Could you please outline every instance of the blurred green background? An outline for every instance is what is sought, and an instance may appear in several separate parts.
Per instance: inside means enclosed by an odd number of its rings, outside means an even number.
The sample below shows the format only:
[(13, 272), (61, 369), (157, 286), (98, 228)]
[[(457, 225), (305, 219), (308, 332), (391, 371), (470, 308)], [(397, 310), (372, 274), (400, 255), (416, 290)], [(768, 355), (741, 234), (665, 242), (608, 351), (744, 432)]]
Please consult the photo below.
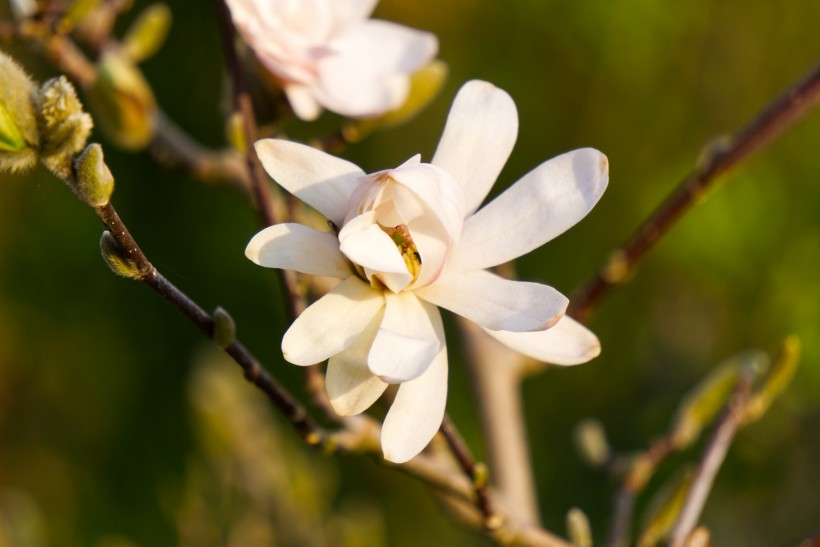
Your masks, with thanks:
[[(144, 286), (112, 276), (99, 257), (100, 224), (65, 187), (40, 168), (25, 176), (0, 175), (0, 546), (186, 546), (339, 545), (349, 546), (484, 545), (486, 540), (452, 525), (432, 496), (417, 482), (362, 457), (326, 458), (305, 447), (268, 405), (194, 329)], [(601, 417), (616, 449), (637, 450), (665, 431), (680, 397), (722, 359), (750, 346), (772, 351), (786, 334), (799, 334), (805, 353), (795, 382), (764, 419), (739, 433), (702, 517), (717, 545), (793, 545), (820, 526), (820, 196), (820, 113), (813, 114), (785, 137), (736, 172), (652, 251), (631, 282), (606, 299), (592, 325), (604, 345), (601, 357), (583, 366), (549, 371), (524, 383), (526, 409), (543, 519), (549, 528), (563, 534), (565, 512), (574, 505), (586, 511), (600, 540), (606, 529), (613, 485), (602, 472), (588, 469), (574, 453), (572, 427), (584, 417)], [(739, 127), (818, 59), (820, 3), (815, 0), (675, 3), (634, 0), (563, 2), (544, 0), (382, 0), (377, 16), (437, 33), (451, 76), (440, 99), (407, 126), (377, 134), (344, 152), (368, 171), (395, 166), (417, 152), (430, 159), (455, 90), (467, 79), (482, 77), (510, 92), (522, 118), (518, 143), (495, 190), (502, 189), (545, 159), (572, 148), (592, 145), (609, 155), (612, 180), (601, 202), (580, 225), (518, 263), (521, 277), (547, 282), (568, 293), (591, 274), (693, 166), (704, 144)], [(106, 147), (106, 157), (118, 181), (114, 203), (149, 257), (165, 275), (209, 309), (221, 304), (235, 316), (241, 338), (290, 388), (304, 398), (299, 371), (282, 360), (278, 343), (286, 325), (272, 275), (244, 259), (243, 248), (256, 229), (255, 217), (239, 193), (162, 170), (145, 157)], [(223, 145), (223, 64), (212, 2), (172, 0), (175, 23), (165, 48), (143, 66), (162, 107), (191, 134), (211, 145)], [(449, 411), (478, 455), (483, 454), (475, 411), (455, 332), (449, 332), (452, 365)], [(3, 45), (42, 81), (55, 72), (27, 48)], [(663, 466), (639, 506), (683, 463), (696, 460), (701, 444)], [(116, 27), (120, 33), (147, 2), (139, 1)]]

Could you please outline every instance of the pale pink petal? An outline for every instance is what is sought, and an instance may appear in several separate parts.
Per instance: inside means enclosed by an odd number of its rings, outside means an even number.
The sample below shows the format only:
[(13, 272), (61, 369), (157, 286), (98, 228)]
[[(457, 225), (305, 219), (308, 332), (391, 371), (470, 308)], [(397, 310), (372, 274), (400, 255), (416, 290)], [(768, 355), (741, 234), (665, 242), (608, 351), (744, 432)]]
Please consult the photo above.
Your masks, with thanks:
[(327, 368), (326, 377), (326, 387), (329, 399), (335, 411), (341, 416), (349, 416), (359, 414), (368, 408), (381, 396), (388, 384), (377, 377), (369, 370), (367, 364), (368, 354), (381, 324), (383, 313), (379, 312), (356, 338), (354, 342), (344, 350), (330, 357)]
[(462, 86), (453, 103), (432, 163), (444, 169), (462, 186), (465, 198), (464, 210), (465, 214), (476, 210), (489, 192), (507, 160), (516, 140), (518, 127), (518, 117), (514, 102), (506, 92), (486, 82), (474, 80)]
[(363, 171), (355, 164), (328, 154), (312, 147), (289, 141), (274, 139), (265, 139), (256, 142), (255, 147), (260, 160), (268, 173), (278, 184), (303, 201), (340, 226), (346, 214), (350, 197), (364, 175)]
[[(452, 239), (458, 238), (462, 228), (464, 213), (461, 207), (464, 199), (459, 186), (447, 172), (440, 168), (430, 164), (417, 164), (409, 166), (407, 162), (399, 168), (387, 171), (386, 175), (400, 185), (414, 194), (426, 207), (427, 211), (431, 212), (440, 220), (448, 235)], [(403, 199), (396, 199), (396, 205), (400, 210)], [(397, 198), (403, 197), (399, 194)], [(408, 218), (405, 222), (412, 220)]]
[(383, 320), (368, 357), (367, 366), (372, 373), (391, 383), (399, 383), (415, 379), (425, 372), (441, 348), (441, 343), (434, 328), (439, 313), (436, 307), (421, 301), (409, 290), (397, 294), (385, 293), (385, 311)]
[(511, 260), (527, 253), (556, 237), (581, 220), (599, 200), (608, 183), (608, 163), (606, 157), (595, 149), (585, 148), (566, 153), (543, 163), (465, 221), (459, 243), (451, 262), (453, 267), (466, 271), (488, 268)]
[(344, 0), (346, 1), (330, 0), (329, 6), (333, 12), (334, 28), (336, 32), (342, 31), (355, 23), (366, 20), (372, 13), (376, 6), (379, 0)]
[(317, 66), (319, 76), (316, 91), (321, 102), (330, 109), (345, 116), (366, 117), (377, 115), (400, 106), (406, 98), (409, 87), (409, 75), (427, 64), (437, 53), (437, 40), (434, 35), (384, 21), (369, 20), (350, 26), (344, 33), (327, 46), (334, 53), (320, 59)]
[(486, 271), (477, 271), (468, 273), (445, 274), (432, 284), (415, 290), (415, 294), (421, 298), (473, 321), (483, 327), (493, 330), (503, 330), (519, 332), (543, 330), (552, 326), (562, 317), (568, 304), (568, 299), (552, 287), (536, 283), (508, 280)]
[(284, 89), (289, 103), (295, 115), (305, 121), (312, 121), (318, 118), (322, 111), (322, 107), (316, 99), (310, 86), (301, 84), (285, 84)]
[(343, 281), (330, 292), (307, 308), (296, 320), (285, 334), (282, 343), (282, 350), (285, 359), (294, 364), (304, 366), (316, 364), (342, 351), (350, 346), (384, 305), (384, 300), (381, 291), (375, 291), (357, 277), (349, 277)]
[(440, 316), (436, 315), (433, 325), (441, 343), (441, 348), (430, 366), (420, 377), (400, 385), (395, 399), (384, 421), (381, 436), (382, 451), (386, 460), (396, 463), (403, 463), (411, 459), (424, 449), (437, 432), (443, 420), (446, 404), (448, 380), (448, 366), (446, 346), (443, 327)]
[(262, 266), (272, 268), (289, 269), (308, 274), (340, 278), (344, 279), (354, 274), (339, 247), (339, 242), (336, 236), (330, 233), (319, 231), (296, 223), (284, 223), (265, 228), (253, 237), (246, 248), (245, 253), (250, 260)]
[(512, 349), (527, 356), (540, 361), (557, 365), (574, 365), (584, 363), (598, 356), (601, 349), (599, 340), (590, 330), (568, 316), (564, 316), (552, 327), (544, 331), (524, 332), (493, 331), (485, 329), (488, 334)]
[(379, 273), (379, 277), (391, 291), (398, 292), (409, 284), (412, 280), (412, 276), (409, 272), (402, 256), (393, 240), (375, 222), (375, 213), (371, 211), (354, 218), (343, 227), (339, 234), (340, 249), (352, 262), (363, 267), (368, 276)]

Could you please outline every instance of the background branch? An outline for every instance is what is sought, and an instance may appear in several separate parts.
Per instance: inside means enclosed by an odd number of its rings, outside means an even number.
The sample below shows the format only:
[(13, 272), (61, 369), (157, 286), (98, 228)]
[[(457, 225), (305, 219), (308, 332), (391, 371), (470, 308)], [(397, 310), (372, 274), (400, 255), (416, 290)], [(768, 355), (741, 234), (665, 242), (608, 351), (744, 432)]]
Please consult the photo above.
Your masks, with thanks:
[(734, 137), (707, 148), (707, 156), (693, 172), (688, 175), (672, 193), (625, 244), (611, 254), (609, 260), (600, 271), (573, 294), (568, 314), (584, 322), (588, 320), (602, 299), (611, 288), (624, 282), (637, 263), (657, 242), (691, 207), (700, 201), (714, 184), (719, 176), (750, 157), (781, 135), (811, 110), (820, 100), (820, 63), (809, 71), (779, 97), (772, 102)]

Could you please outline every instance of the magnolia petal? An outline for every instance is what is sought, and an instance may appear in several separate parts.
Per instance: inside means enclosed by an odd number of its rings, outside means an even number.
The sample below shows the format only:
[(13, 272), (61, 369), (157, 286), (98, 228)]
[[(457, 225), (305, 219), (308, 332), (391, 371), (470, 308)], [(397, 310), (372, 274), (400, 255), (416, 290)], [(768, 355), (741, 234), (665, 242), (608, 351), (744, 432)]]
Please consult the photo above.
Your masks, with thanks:
[(328, 2), (327, 5), (333, 12), (333, 17), (336, 30), (344, 29), (352, 24), (366, 19), (371, 15), (379, 0), (348, 0), (343, 2), (335, 1)]
[(492, 267), (526, 254), (561, 234), (582, 219), (599, 200), (608, 183), (608, 164), (606, 156), (594, 149), (585, 148), (563, 154), (543, 163), (465, 221), (459, 243), (451, 263), (457, 270), (470, 271)]
[(339, 241), (335, 235), (294, 223), (284, 223), (265, 228), (252, 238), (245, 250), (246, 257), (257, 264), (269, 268), (289, 269), (308, 274), (340, 278), (344, 279), (354, 274), (339, 248)]
[(410, 290), (394, 294), (385, 292), (385, 311), (383, 321), (374, 341), (367, 360), (368, 369), (388, 383), (399, 383), (413, 380), (425, 372), (441, 348), (441, 343), (434, 328), (434, 323), (439, 313), (435, 306), (422, 302)]
[(456, 273), (442, 276), (431, 285), (413, 290), (417, 296), (466, 318), (488, 329), (521, 332), (544, 330), (554, 325), (565, 313), (569, 300), (555, 289), (546, 285), (528, 282), (508, 280), (486, 271), (476, 271), (467, 273)]
[(503, 344), (516, 351), (534, 359), (551, 364), (566, 366), (584, 363), (598, 356), (601, 350), (600, 342), (594, 333), (570, 317), (565, 315), (552, 327), (545, 331), (527, 332), (516, 332), (484, 330), (491, 336)]
[(330, 109), (345, 116), (356, 117), (366, 117), (378, 115), (398, 107), (405, 101), (409, 90), (409, 74), (421, 68), (435, 56), (438, 46), (437, 40), (434, 35), (385, 21), (369, 20), (350, 26), (343, 35), (328, 45), (335, 54), (321, 58), (317, 67), (319, 76), (316, 90), (322, 103)]
[(376, 376), (368, 369), (367, 362), (369, 352), (381, 324), (383, 313), (379, 311), (361, 333), (348, 348), (330, 357), (327, 368), (326, 377), (326, 387), (328, 396), (335, 411), (341, 416), (349, 416), (359, 414), (368, 408), (381, 396), (388, 384)]
[(325, 216), (340, 227), (346, 215), (350, 197), (364, 175), (363, 171), (353, 163), (333, 156), (309, 146), (290, 141), (274, 139), (264, 139), (256, 142), (255, 148), (260, 160), (268, 173), (278, 184)]
[(313, 121), (317, 119), (322, 111), (322, 107), (314, 96), (312, 89), (308, 86), (299, 84), (284, 85), (284, 90), (291, 108), (296, 116), (302, 120), (307, 121)]
[(506, 92), (486, 82), (473, 80), (462, 86), (453, 103), (432, 163), (448, 172), (463, 189), (465, 198), (464, 210), (465, 214), (476, 210), (489, 192), (507, 160), (517, 138), (518, 118), (514, 102)]
[[(409, 165), (407, 162), (399, 168), (389, 171), (385, 174), (405, 189), (405, 192), (397, 192), (396, 198), (404, 197), (397, 200), (396, 207), (402, 210), (402, 202), (413, 200), (403, 195), (408, 191), (415, 195), (434, 216), (439, 219), (451, 239), (457, 239), (461, 231), (465, 212), (460, 208), (464, 198), (451, 175), (439, 167), (429, 164)], [(405, 222), (412, 220), (408, 218)]]
[(375, 212), (368, 212), (353, 219), (345, 225), (339, 234), (340, 248), (341, 252), (353, 262), (363, 267), (368, 276), (377, 275), (393, 293), (400, 291), (412, 281), (412, 277), (395, 243), (375, 222)]
[(384, 459), (396, 463), (403, 463), (411, 459), (424, 449), (437, 432), (443, 420), (446, 403), (448, 379), (448, 366), (446, 346), (443, 327), (440, 316), (435, 315), (433, 325), (441, 343), (439, 351), (430, 366), (420, 377), (400, 385), (395, 399), (383, 423), (381, 441)]
[(307, 308), (294, 322), (283, 337), (282, 348), (284, 358), (291, 363), (303, 366), (316, 364), (342, 351), (350, 346), (384, 305), (384, 299), (380, 291), (375, 291), (357, 277), (348, 277), (327, 294)]

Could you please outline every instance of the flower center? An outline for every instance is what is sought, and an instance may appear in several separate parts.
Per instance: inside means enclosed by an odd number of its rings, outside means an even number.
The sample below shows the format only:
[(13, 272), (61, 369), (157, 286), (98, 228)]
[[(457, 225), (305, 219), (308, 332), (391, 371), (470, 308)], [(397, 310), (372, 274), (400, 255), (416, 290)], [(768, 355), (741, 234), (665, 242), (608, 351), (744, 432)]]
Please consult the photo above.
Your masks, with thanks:
[(397, 247), (404, 261), (408, 271), (412, 276), (415, 282), (421, 269), (421, 257), (406, 225), (402, 224), (391, 228), (382, 228), (391, 238)]

